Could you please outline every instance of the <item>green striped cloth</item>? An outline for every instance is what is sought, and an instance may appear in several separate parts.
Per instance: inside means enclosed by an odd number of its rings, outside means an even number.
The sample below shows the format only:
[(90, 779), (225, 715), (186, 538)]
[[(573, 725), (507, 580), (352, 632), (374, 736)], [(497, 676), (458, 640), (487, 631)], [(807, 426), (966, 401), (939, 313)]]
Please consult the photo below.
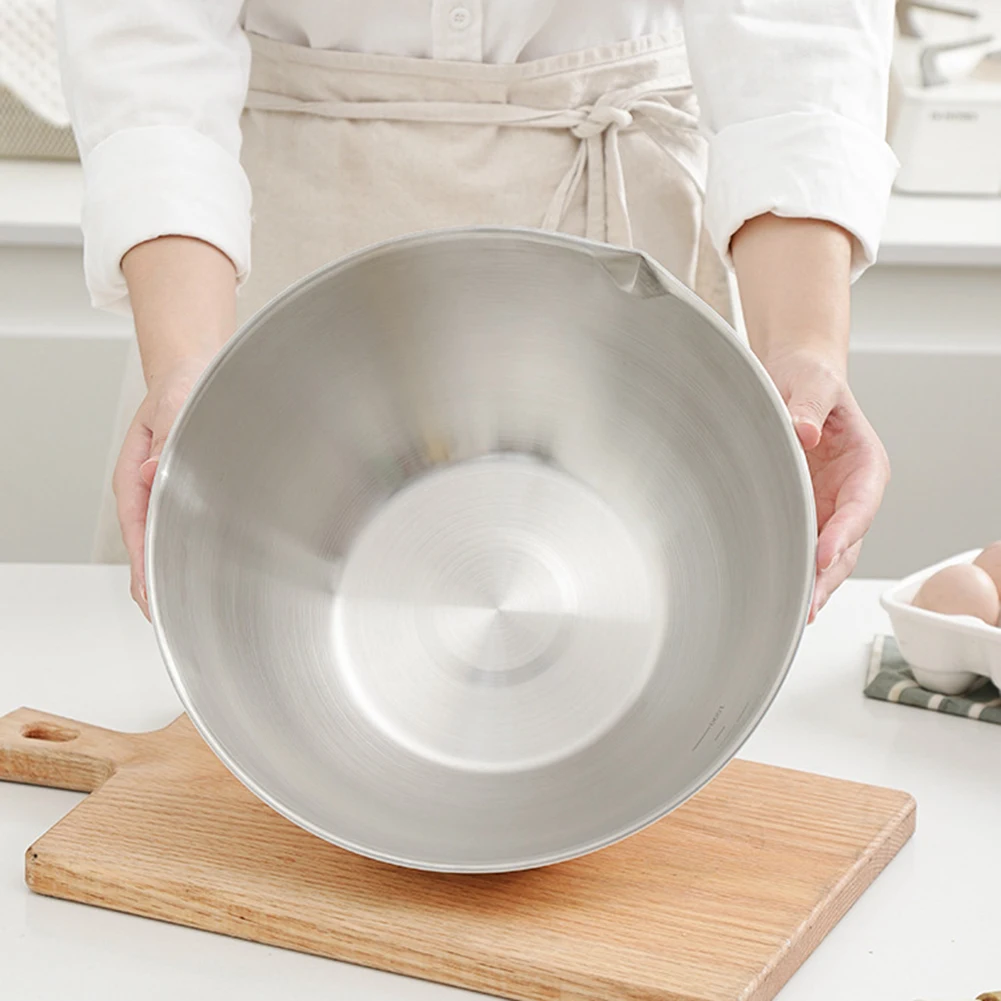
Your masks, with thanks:
[(927, 690), (919, 685), (901, 654), (893, 636), (878, 635), (874, 638), (864, 692), (869, 697), (994, 723), (1001, 724), (1001, 697), (997, 688), (987, 679), (968, 692), (958, 696), (949, 696)]

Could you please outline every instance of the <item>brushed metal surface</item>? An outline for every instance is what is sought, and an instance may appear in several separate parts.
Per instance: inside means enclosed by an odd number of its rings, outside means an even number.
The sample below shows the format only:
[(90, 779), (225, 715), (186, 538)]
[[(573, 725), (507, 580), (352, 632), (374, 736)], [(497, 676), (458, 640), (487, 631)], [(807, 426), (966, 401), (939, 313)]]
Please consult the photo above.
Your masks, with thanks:
[(760, 719), (784, 678), (804, 625), (812, 585), (815, 525), (807, 469), (780, 399), (759, 364), (713, 312), (645, 256), (572, 238), (521, 230), (476, 229), (427, 234), (381, 245), (334, 264), (291, 287), (240, 330), (194, 391), (167, 444), (151, 499), (147, 544), (150, 608), (168, 670), (191, 717), (217, 754), (250, 789), (291, 820), (335, 844), (397, 864), (453, 871), (499, 871), (545, 864), (600, 848), (652, 822), (696, 791), (730, 758)]
[(335, 603), (334, 622), (337, 678), (362, 712), (399, 746), (448, 767), (478, 770), (528, 769), (567, 757), (596, 740), (627, 712), (647, 683), (662, 642), (664, 607), (659, 576), (617, 515), (590, 489), (538, 460), (502, 457), (471, 460), (425, 476), (401, 491), (361, 530), (348, 556)]

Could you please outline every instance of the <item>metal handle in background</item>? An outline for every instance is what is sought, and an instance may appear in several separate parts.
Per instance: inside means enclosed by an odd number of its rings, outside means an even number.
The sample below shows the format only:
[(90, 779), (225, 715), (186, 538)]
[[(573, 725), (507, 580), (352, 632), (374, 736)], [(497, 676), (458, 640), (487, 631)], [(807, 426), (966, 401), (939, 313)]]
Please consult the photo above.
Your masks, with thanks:
[(896, 17), (900, 36), (911, 38), (918, 38), (923, 37), (913, 17), (914, 10), (919, 9), (952, 15), (973, 20), (979, 19), (980, 13), (977, 9), (958, 6), (938, 0), (898, 0), (896, 7)]
[(922, 86), (927, 88), (946, 84), (950, 81), (941, 70), (939, 63), (939, 57), (944, 53), (988, 44), (993, 41), (994, 36), (990, 33), (960, 40), (940, 43), (928, 46), (923, 49), (920, 56), (920, 63), (922, 82)]
[(10, 781), (82, 792), (93, 792), (101, 786), (121, 767), (135, 760), (141, 751), (142, 735), (124, 734), (26, 708), (22, 708), (0, 718), (0, 780)]

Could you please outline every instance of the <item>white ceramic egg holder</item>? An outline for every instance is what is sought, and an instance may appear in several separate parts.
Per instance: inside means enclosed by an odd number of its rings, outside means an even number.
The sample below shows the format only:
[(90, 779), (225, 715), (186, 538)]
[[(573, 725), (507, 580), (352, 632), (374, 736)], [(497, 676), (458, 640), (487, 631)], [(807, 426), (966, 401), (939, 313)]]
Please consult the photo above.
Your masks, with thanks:
[[(911, 194), (996, 196), (1001, 194), (1001, 35), (994, 26), (995, 18), (982, 19), (980, 10), (941, 0), (897, 0), (899, 35), (895, 42), (889, 108), (888, 142), (902, 164), (894, 182), (895, 191)], [(916, 8), (940, 12), (925, 36), (911, 11)]]
[(884, 592), (881, 602), (889, 615), (901, 654), (910, 666), (917, 681), (923, 688), (953, 696), (966, 691), (981, 678), (989, 678), (1001, 689), (1001, 629), (972, 616), (943, 614), (916, 607), (911, 603), (924, 581), (945, 567), (961, 563), (972, 563), (982, 550), (975, 549), (946, 560), (911, 575)]

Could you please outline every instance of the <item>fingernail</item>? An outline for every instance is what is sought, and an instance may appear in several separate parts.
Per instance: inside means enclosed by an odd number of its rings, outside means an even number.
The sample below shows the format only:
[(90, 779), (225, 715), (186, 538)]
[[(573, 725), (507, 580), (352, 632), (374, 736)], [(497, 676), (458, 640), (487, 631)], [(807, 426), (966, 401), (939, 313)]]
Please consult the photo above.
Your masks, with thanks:
[(841, 559), (842, 553), (838, 551), (834, 555), (826, 566), (822, 567), (822, 571), (824, 572), (828, 571), (836, 565), (839, 561)]
[(144, 603), (148, 603), (148, 599), (146, 586), (144, 581), (141, 581), (139, 587), (141, 597)]
[(800, 416), (793, 419), (794, 428), (798, 436), (805, 447), (810, 448), (815, 447), (819, 442), (822, 436), (822, 430), (814, 421)]
[(151, 486), (155, 478), (158, 466), (158, 458), (151, 458), (144, 461), (140, 467), (140, 475), (143, 481), (147, 486)]

